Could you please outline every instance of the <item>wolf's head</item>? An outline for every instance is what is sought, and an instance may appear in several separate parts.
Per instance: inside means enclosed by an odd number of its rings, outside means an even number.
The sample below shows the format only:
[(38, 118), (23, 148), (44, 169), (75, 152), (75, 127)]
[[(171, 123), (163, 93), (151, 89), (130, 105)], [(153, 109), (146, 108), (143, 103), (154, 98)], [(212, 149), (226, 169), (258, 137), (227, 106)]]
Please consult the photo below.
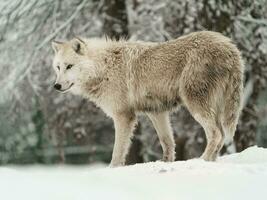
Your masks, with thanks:
[(53, 67), (55, 71), (57, 76), (54, 88), (59, 91), (64, 92), (71, 91), (77, 93), (80, 89), (84, 81), (96, 76), (96, 70), (97, 66), (88, 56), (88, 51), (87, 46), (85, 41), (79, 38), (74, 38), (73, 40), (66, 42), (57, 42), (55, 41), (51, 43), (55, 53), (55, 56), (53, 62)]

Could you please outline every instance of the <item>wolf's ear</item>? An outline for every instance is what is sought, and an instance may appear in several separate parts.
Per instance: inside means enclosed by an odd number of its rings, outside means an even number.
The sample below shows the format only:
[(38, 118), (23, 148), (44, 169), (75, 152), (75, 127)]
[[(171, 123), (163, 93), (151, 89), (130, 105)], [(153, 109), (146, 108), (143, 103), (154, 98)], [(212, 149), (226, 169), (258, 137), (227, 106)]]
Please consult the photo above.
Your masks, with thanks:
[(56, 41), (52, 41), (52, 47), (55, 53), (57, 53), (60, 49), (62, 46), (63, 42)]
[(72, 41), (72, 47), (74, 51), (78, 54), (83, 55), (85, 54), (86, 47), (86, 43), (81, 39), (77, 37), (75, 37)]

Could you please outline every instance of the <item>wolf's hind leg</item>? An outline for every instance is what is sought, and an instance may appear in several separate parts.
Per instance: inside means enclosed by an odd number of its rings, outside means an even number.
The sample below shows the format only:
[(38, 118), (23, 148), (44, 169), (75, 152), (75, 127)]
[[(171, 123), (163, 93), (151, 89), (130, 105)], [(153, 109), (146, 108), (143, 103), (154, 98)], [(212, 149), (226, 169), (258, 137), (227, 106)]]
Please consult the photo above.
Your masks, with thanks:
[(175, 159), (175, 144), (172, 129), (170, 124), (169, 113), (167, 112), (163, 112), (161, 113), (147, 113), (147, 114), (156, 130), (158, 136), (163, 150), (163, 161), (170, 162), (174, 161)]
[(205, 58), (204, 60), (196, 59), (195, 61), (191, 61), (183, 71), (181, 76), (180, 81), (179, 93), (184, 104), (195, 119), (203, 128), (205, 132), (207, 141), (207, 145), (204, 152), (201, 157), (205, 160), (210, 161), (214, 161), (217, 157), (218, 152), (220, 151), (223, 145), (224, 139), (224, 134), (219, 116), (221, 108), (219, 99), (224, 97), (221, 92), (224, 91), (225, 79), (221, 72), (225, 73), (225, 69), (221, 69), (217, 67), (213, 67), (205, 63)]
[(204, 129), (206, 136), (207, 141), (207, 145), (204, 152), (201, 157), (202, 158), (207, 161), (215, 161), (218, 155), (218, 154), (223, 146), (224, 142), (224, 134), (222, 129), (220, 125), (216, 124), (216, 121), (211, 118), (201, 116), (201, 115), (193, 113), (194, 118), (199, 122)]

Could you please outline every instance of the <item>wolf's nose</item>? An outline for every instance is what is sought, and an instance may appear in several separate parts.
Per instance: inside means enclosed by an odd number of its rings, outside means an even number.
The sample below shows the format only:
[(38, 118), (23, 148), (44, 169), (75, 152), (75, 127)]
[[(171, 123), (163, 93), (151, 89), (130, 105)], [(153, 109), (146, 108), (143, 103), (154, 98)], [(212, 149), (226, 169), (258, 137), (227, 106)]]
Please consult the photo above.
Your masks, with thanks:
[(56, 83), (54, 86), (54, 87), (56, 90), (60, 90), (62, 86), (61, 85), (61, 84)]

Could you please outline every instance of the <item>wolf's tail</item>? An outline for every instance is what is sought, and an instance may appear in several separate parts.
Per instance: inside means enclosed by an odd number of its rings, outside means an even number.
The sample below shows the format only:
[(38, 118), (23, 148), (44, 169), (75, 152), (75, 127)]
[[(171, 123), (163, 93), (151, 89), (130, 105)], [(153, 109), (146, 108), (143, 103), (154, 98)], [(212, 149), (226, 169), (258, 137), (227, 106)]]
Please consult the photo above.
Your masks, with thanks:
[(225, 134), (225, 139), (226, 137), (225, 143), (228, 144), (232, 142), (236, 129), (236, 128), (241, 110), (243, 101), (243, 75), (244, 65), (242, 60), (239, 56), (239, 60), (236, 64), (233, 70), (226, 88), (226, 95), (224, 112), (222, 122), (223, 127)]

